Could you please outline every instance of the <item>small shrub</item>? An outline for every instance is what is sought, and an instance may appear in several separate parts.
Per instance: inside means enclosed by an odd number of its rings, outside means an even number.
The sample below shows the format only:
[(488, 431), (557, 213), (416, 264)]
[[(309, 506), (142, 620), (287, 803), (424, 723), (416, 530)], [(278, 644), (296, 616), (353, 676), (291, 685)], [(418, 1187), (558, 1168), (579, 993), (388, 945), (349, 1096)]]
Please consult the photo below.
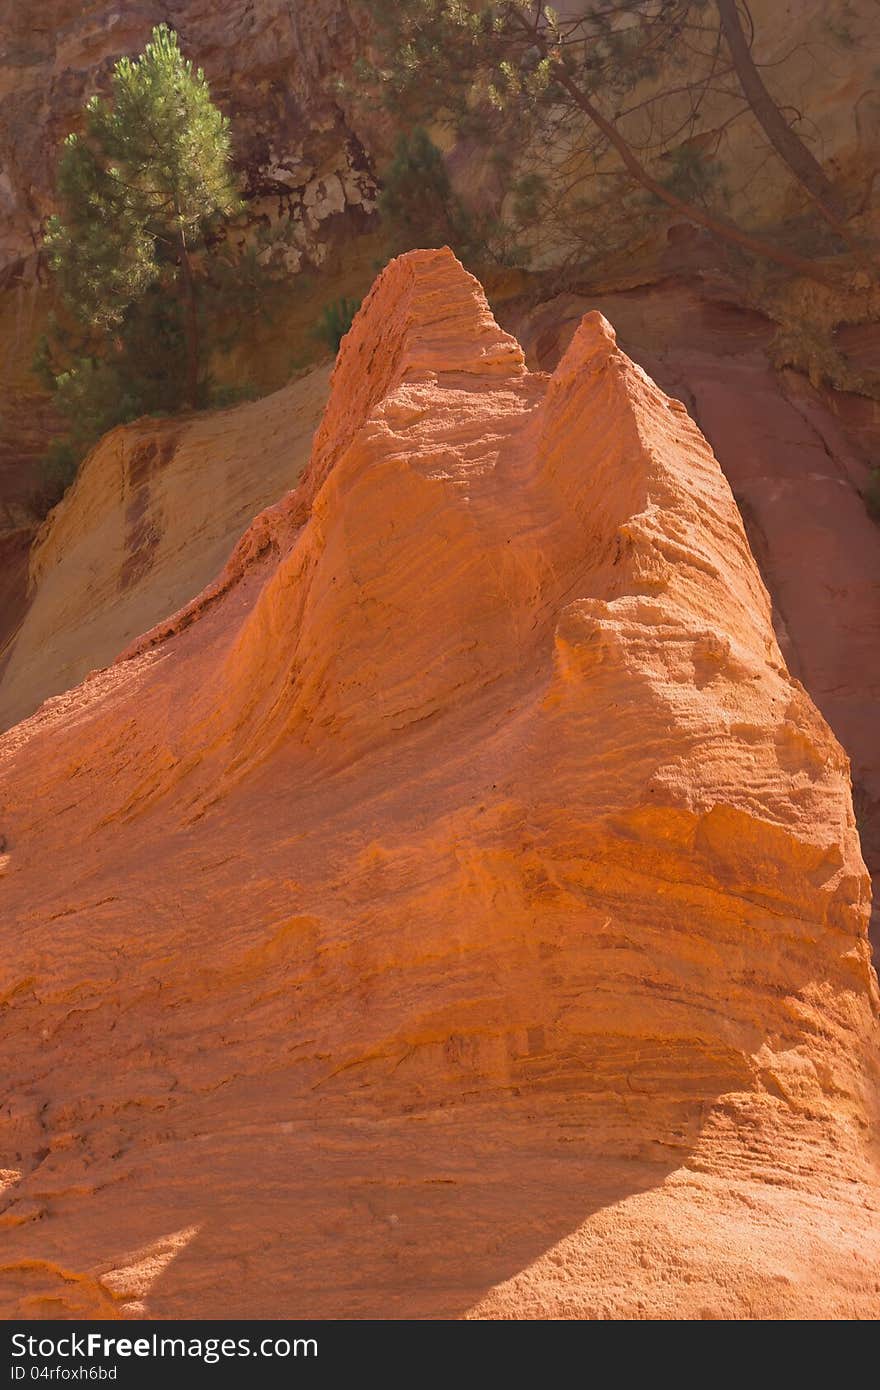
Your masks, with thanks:
[(819, 389), (826, 384), (838, 391), (865, 393), (866, 384), (861, 375), (835, 346), (832, 333), (823, 325), (801, 318), (787, 318), (780, 324), (767, 349), (772, 365), (778, 370), (788, 367), (806, 374), (814, 388)]
[(259, 394), (254, 384), (248, 381), (240, 384), (216, 384), (209, 379), (206, 387), (209, 404), (212, 409), (224, 409), (256, 400)]
[[(417, 127), (410, 133), (399, 136), (394, 158), (384, 177), (384, 186), (379, 198), (379, 209), (387, 231), (388, 249), (393, 256), (415, 248), (434, 248), (447, 245), (467, 264), (494, 262), (504, 265), (520, 265), (527, 259), (527, 253), (518, 238), (523, 228), (506, 224), (500, 216), (468, 207), (452, 188), (443, 155), (424, 129)], [(523, 202), (531, 212), (544, 181), (538, 175), (523, 181), (518, 189), (517, 214)], [(490, 160), (498, 173), (510, 177), (509, 158), (502, 151)]]
[(728, 201), (728, 192), (722, 181), (724, 170), (720, 161), (707, 155), (705, 151), (693, 144), (685, 144), (671, 151), (667, 158), (668, 170), (664, 185), (679, 198), (698, 203), (705, 204), (713, 193), (720, 195), (724, 201)]
[(45, 514), (60, 501), (76, 476), (80, 459), (77, 451), (69, 439), (55, 438), (50, 444), (46, 454), (40, 464), (40, 478), (35, 501), (41, 513)]
[(314, 330), (314, 335), (329, 346), (334, 353), (338, 353), (342, 338), (346, 335), (360, 306), (360, 302), (347, 296), (342, 297), (324, 306)]
[(417, 128), (409, 134), (404, 133), (398, 139), (393, 160), (385, 176), (383, 189), (379, 198), (379, 210), (388, 228), (391, 250), (396, 253), (415, 248), (436, 247), (449, 244), (458, 249), (463, 236), (467, 237), (467, 220), (459, 200), (453, 192), (442, 154), (423, 128)]

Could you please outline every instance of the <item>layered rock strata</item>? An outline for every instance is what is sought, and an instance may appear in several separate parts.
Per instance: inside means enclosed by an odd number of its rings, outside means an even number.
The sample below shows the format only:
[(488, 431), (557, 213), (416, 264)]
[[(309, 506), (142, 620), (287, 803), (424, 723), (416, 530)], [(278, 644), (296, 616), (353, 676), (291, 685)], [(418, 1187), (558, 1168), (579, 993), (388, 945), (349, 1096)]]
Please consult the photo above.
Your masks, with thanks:
[(867, 952), (868, 879), (859, 853), (845, 754), (783, 660), (738, 511), (714, 456), (687, 413), (620, 352), (602, 315), (586, 314), (553, 376), (527, 371), (519, 345), (495, 325), (479, 286), (446, 251), (410, 253), (383, 271), (344, 344), (300, 488), (254, 521), (211, 588), (82, 685), (55, 698), (0, 739), (3, 1061), (15, 1089), (4, 1114), (3, 1310), (10, 1316), (875, 1317), (878, 1311), (877, 986)]
[(78, 684), (88, 672), (113, 660), (128, 642), (191, 599), (213, 578), (254, 516), (296, 486), (309, 455), (312, 436), (325, 404), (329, 369), (320, 366), (264, 399), (222, 411), (169, 420), (144, 419), (107, 433), (84, 461), (76, 481), (34, 537), (23, 530), (6, 537), (8, 602), (0, 608), (0, 730), (31, 714), (44, 699)]

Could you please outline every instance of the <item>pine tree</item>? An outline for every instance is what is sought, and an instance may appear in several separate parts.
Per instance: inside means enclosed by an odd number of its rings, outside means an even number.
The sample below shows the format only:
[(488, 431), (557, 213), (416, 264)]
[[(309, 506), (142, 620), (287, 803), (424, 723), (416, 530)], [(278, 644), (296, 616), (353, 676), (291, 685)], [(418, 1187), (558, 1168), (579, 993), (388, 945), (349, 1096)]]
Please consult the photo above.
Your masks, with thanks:
[[(541, 223), (560, 229), (575, 247), (589, 242), (616, 211), (640, 219), (661, 206), (699, 227), (737, 255), (840, 288), (853, 260), (876, 277), (876, 242), (851, 226), (845, 198), (804, 142), (789, 111), (776, 102), (751, 51), (754, 26), (745, 0), (584, 0), (555, 9), (541, 0), (368, 0), (373, 45), (358, 69), (359, 84), (400, 120), (413, 115), (451, 125), (458, 134), (515, 155), (528, 171), (549, 147), (555, 157), (544, 160)], [(716, 154), (698, 171), (701, 150), (686, 147), (704, 132), (702, 109), (710, 95), (732, 104), (716, 135), (716, 148), (727, 126), (740, 116), (734, 82), (774, 156), (799, 185), (823, 220), (808, 217), (811, 246), (805, 256), (785, 222), (773, 230), (730, 215), (722, 181), (713, 200), (708, 178), (722, 169)], [(671, 97), (685, 112), (667, 136), (663, 103)], [(590, 201), (589, 183), (617, 189), (613, 196)], [(680, 179), (685, 160), (698, 182)], [(584, 221), (592, 207), (600, 210), (591, 228)], [(867, 206), (870, 180), (854, 211)]]
[(94, 96), (86, 107), (84, 133), (69, 135), (64, 145), (57, 178), (61, 215), (50, 219), (46, 243), (65, 303), (78, 321), (89, 328), (113, 333), (152, 289), (180, 298), (186, 349), (186, 403), (198, 406), (201, 363), (198, 322), (198, 273), (192, 257), (202, 242), (205, 221), (217, 214), (230, 214), (238, 204), (233, 180), (228, 121), (213, 104), (204, 74), (181, 55), (175, 32), (160, 24), (139, 59), (122, 58), (114, 68), (109, 102)]
[(395, 253), (417, 246), (441, 246), (447, 243), (454, 246), (459, 237), (464, 217), (453, 191), (442, 155), (423, 128), (418, 127), (410, 133), (401, 134), (398, 139), (393, 160), (384, 178), (384, 185), (379, 201), (379, 209), (391, 232), (392, 249)]

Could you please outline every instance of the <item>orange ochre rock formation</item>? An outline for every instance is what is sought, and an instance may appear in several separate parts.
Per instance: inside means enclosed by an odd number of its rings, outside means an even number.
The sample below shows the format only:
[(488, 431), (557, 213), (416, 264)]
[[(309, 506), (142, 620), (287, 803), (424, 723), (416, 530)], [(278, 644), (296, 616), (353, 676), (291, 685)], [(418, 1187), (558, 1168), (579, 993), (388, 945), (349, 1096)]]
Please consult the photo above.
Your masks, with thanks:
[(877, 988), (867, 949), (868, 885), (853, 820), (846, 756), (779, 654), (762, 586), (727, 482), (689, 415), (619, 351), (607, 321), (587, 313), (553, 376), (527, 371), (518, 343), (496, 326), (480, 288), (448, 251), (409, 253), (383, 271), (344, 343), (300, 486), (256, 519), (209, 590), (77, 688), (54, 698), (0, 740), (3, 1062), (10, 1083), (3, 1115), (2, 1312), (9, 1317), (876, 1317), (880, 1311)]

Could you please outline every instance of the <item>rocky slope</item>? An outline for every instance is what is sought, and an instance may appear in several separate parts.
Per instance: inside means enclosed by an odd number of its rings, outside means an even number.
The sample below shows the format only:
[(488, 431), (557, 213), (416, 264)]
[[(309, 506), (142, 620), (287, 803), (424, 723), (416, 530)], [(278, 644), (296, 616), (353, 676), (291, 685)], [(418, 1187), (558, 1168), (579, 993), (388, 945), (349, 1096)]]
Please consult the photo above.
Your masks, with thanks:
[(413, 253), (385, 270), (345, 344), (300, 489), (254, 522), (213, 587), (109, 667), (0, 739), (5, 1071), (19, 1080), (4, 1116), (3, 1309), (8, 1315), (301, 1316), (876, 1317), (880, 1272), (877, 1152), (877, 984), (866, 953), (867, 894), (843, 751), (784, 662), (732, 493), (688, 414), (621, 353), (600, 314), (585, 317), (552, 377), (527, 371), (519, 344), (496, 327), (477, 284), (445, 253)]
[(33, 712), (44, 699), (77, 684), (91, 669), (110, 663), (130, 640), (192, 599), (219, 572), (243, 530), (256, 513), (294, 487), (307, 460), (312, 436), (326, 400), (328, 368), (318, 368), (267, 398), (229, 410), (170, 421), (143, 420), (108, 433), (85, 462), (77, 480), (38, 534), (24, 563), (24, 546), (9, 539), (11, 597), (0, 619), (0, 729)]
[[(514, 320), (532, 364), (551, 370), (558, 363), (585, 311), (597, 305), (616, 323), (622, 344), (665, 390), (682, 399), (712, 445), (745, 520), (751, 546), (772, 599), (774, 628), (789, 669), (802, 681), (850, 756), (863, 853), (875, 879), (874, 942), (880, 951), (880, 741), (876, 732), (880, 703), (880, 529), (867, 510), (864, 497), (880, 442), (880, 405), (870, 398), (813, 389), (799, 373), (774, 371), (767, 357), (773, 327), (765, 317), (738, 307), (732, 294), (707, 293), (672, 279), (623, 293), (561, 296)], [(866, 328), (850, 335), (846, 346), (855, 364), (876, 371), (880, 333)]]
[[(880, 436), (880, 406), (867, 398), (813, 390), (798, 373), (773, 371), (766, 355), (773, 324), (704, 286), (687, 285), (672, 273), (662, 283), (614, 293), (562, 295), (524, 313), (513, 299), (504, 311), (534, 367), (554, 369), (584, 313), (597, 306), (615, 323), (622, 346), (663, 388), (685, 401), (711, 443), (745, 517), (750, 543), (773, 603), (773, 626), (790, 669), (804, 684), (850, 756), (862, 850), (876, 881), (872, 934), (877, 951), (880, 938), (880, 755), (875, 714), (880, 698), (880, 532), (862, 499)], [(112, 435), (95, 450), (77, 484), (40, 534), (30, 555), (25, 527), (0, 538), (0, 731), (111, 659), (139, 632), (172, 614), (214, 576), (245, 526), (262, 507), (279, 499), (299, 476), (325, 396), (328, 371), (322, 368), (265, 401), (195, 421), (137, 424)], [(874, 367), (875, 340), (865, 331), (847, 347), (855, 361)], [(155, 449), (146, 486), (136, 480), (138, 457)]]

